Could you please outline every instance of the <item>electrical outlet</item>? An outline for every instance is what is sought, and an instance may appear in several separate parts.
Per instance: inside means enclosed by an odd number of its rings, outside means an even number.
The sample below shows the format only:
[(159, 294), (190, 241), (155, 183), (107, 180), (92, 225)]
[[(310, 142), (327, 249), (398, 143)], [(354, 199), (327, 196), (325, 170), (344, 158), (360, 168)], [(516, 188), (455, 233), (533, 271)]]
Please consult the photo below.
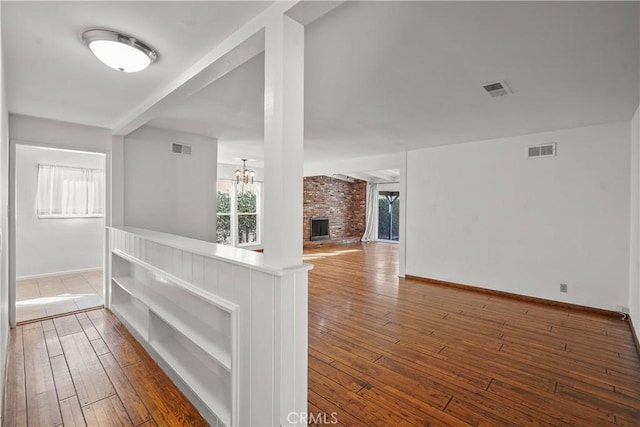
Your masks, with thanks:
[(565, 293), (569, 292), (568, 291), (568, 285), (566, 284), (560, 284), (560, 292)]
[(629, 308), (621, 305), (616, 305), (616, 311), (620, 313), (627, 314), (629, 314)]

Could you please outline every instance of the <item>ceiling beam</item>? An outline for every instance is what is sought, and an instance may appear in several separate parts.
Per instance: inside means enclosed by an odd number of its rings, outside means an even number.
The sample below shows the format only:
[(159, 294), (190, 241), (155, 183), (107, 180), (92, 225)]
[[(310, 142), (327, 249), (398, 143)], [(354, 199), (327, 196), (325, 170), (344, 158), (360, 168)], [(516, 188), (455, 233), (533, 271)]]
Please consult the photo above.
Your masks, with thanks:
[(371, 177), (368, 175), (363, 173), (359, 173), (355, 172), (357, 173), (351, 173), (345, 174), (346, 176), (360, 180), (369, 182), (371, 181)]
[(334, 174), (328, 176), (331, 178), (352, 183), (355, 181), (355, 177), (342, 174)]
[(399, 176), (393, 176), (382, 171), (366, 171), (365, 173), (372, 176), (377, 178), (381, 181), (388, 182), (396, 182), (399, 180)]
[(323, 1), (301, 1), (287, 11), (286, 15), (305, 26), (344, 3), (345, 3), (345, 0), (338, 1), (328, 0)]
[(252, 58), (264, 51), (264, 31), (259, 31), (231, 50), (222, 55), (216, 60), (188, 79), (184, 80), (181, 84), (171, 85), (172, 89), (166, 88), (158, 92), (130, 112), (114, 126), (114, 135), (126, 135), (153, 119), (168, 108), (186, 100), (191, 96)]
[(153, 119), (168, 107), (185, 100), (197, 92), (252, 58), (264, 51), (264, 29), (267, 23), (275, 17), (284, 14), (304, 25), (313, 21), (343, 3), (342, 1), (313, 2), (297, 0), (293, 1), (278, 1), (239, 29), (184, 72), (169, 84), (161, 88), (151, 96), (129, 111), (111, 127), (114, 135), (126, 135)]

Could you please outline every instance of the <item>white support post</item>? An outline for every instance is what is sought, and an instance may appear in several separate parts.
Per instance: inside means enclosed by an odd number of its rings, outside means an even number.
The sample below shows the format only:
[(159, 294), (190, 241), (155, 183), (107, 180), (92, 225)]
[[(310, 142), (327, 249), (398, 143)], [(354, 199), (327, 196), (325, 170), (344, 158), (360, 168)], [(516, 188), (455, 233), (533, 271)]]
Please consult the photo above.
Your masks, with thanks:
[(405, 277), (406, 271), (406, 249), (407, 235), (406, 236), (407, 211), (407, 152), (402, 154), (402, 161), (400, 167), (400, 204), (399, 245), (399, 277)]
[(263, 244), (265, 260), (268, 265), (280, 268), (302, 265), (303, 149), (304, 125), (304, 26), (285, 15), (279, 15), (268, 22), (265, 29), (265, 106), (265, 195)]

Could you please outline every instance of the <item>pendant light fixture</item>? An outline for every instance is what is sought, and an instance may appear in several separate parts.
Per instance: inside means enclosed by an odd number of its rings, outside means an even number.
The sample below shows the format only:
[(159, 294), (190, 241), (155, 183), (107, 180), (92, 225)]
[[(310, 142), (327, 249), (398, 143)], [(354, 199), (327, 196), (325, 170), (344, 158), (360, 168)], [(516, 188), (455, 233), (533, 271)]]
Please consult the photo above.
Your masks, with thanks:
[(235, 172), (236, 180), (239, 185), (242, 181), (243, 186), (249, 183), (253, 184), (254, 180), (255, 172), (246, 168), (246, 161), (249, 159), (241, 159), (243, 163), (242, 169), (237, 169)]
[(122, 72), (136, 72), (141, 71), (157, 60), (158, 56), (156, 51), (135, 37), (114, 31), (102, 29), (92, 29), (82, 33), (82, 39), (95, 56), (102, 62), (109, 67)]

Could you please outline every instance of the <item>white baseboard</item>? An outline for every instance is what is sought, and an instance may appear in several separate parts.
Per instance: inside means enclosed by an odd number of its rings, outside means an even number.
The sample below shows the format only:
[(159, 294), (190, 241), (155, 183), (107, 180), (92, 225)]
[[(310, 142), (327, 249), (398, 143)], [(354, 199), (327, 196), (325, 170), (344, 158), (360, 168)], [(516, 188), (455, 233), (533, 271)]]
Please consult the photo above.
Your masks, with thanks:
[(15, 281), (24, 280), (37, 279), (47, 277), (51, 277), (68, 275), (84, 273), (96, 271), (101, 271), (104, 269), (101, 267), (96, 267), (92, 268), (82, 269), (57, 272), (53, 272), (49, 273), (33, 275), (17, 277)]

